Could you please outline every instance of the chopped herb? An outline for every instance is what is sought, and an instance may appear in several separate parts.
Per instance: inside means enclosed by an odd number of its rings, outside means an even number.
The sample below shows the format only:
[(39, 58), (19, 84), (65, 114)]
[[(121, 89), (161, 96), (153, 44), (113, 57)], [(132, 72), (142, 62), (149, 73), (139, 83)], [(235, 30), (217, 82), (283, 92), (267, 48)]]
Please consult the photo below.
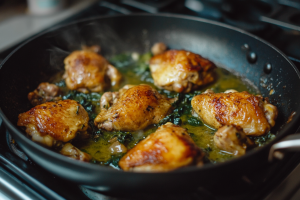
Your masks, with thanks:
[(181, 120), (180, 118), (175, 118), (173, 123), (176, 125), (180, 125), (182, 121)]
[(103, 140), (108, 141), (115, 137), (116, 137), (118, 141), (126, 146), (128, 143), (134, 140), (133, 135), (129, 132), (116, 131), (110, 132), (105, 131), (103, 132), (97, 132), (100, 130), (94, 130), (94, 135), (100, 135), (102, 139), (105, 139)]
[(149, 65), (145, 63), (141, 63), (140, 62), (139, 67), (135, 68), (135, 72), (139, 75), (144, 73), (145, 72), (150, 70)]
[(138, 60), (136, 64), (138, 66), (133, 70), (138, 74), (136, 75), (140, 75), (146, 72), (149, 72), (150, 70), (149, 65), (149, 61), (152, 56), (152, 54), (150, 53), (146, 53), (142, 55), (141, 55)]
[(126, 153), (119, 153), (115, 155), (112, 155), (110, 159), (103, 164), (106, 165), (113, 165), (114, 167), (118, 167), (119, 169), (119, 165), (118, 164), (120, 160), (125, 154)]
[(126, 53), (121, 54), (117, 55), (116, 55), (110, 58), (109, 61), (112, 64), (116, 67), (119, 68), (125, 67), (133, 63), (133, 61), (130, 54)]
[(66, 84), (64, 80), (62, 80), (59, 82), (54, 84), (57, 85), (59, 87), (66, 87)]
[(203, 149), (205, 150), (204, 151), (208, 153), (212, 151), (212, 148), (211, 147), (207, 147)]
[(188, 118), (187, 122), (189, 125), (196, 126), (200, 126), (204, 125), (203, 122), (198, 119), (199, 118), (193, 117), (189, 117), (191, 118)]
[(186, 120), (182, 118), (182, 115), (188, 115), (187, 122), (188, 123), (192, 125), (199, 125), (199, 126), (203, 125), (203, 123), (194, 117), (194, 119), (191, 115), (192, 106), (191, 105), (191, 101), (193, 97), (201, 93), (202, 92), (196, 91), (192, 92), (194, 93), (185, 94), (179, 93), (175, 94), (171, 92), (167, 92), (166, 90), (160, 90), (159, 92), (163, 94), (165, 94), (170, 98), (176, 98), (176, 101), (171, 104), (175, 108), (172, 113), (167, 116), (159, 122), (158, 126), (162, 125), (168, 122), (172, 122), (172, 123), (177, 125), (181, 125), (183, 121), (185, 121)]
[(258, 137), (253, 136), (249, 136), (250, 139), (254, 141), (257, 146), (262, 146), (274, 139), (276, 136), (270, 132), (268, 132), (268, 133), (262, 136), (256, 136)]
[[(84, 94), (74, 90), (72, 90), (62, 97), (63, 100), (67, 99), (71, 99), (76, 101), (80, 103), (88, 113), (90, 121), (93, 121), (97, 115), (94, 113), (94, 109), (99, 101), (101, 95), (97, 93)], [(78, 112), (79, 106), (78, 106), (76, 114), (78, 114)]]
[(182, 115), (178, 114), (180, 113), (175, 112), (171, 113), (170, 115), (168, 115), (164, 118), (158, 123), (158, 126), (160, 126), (168, 122), (172, 122), (174, 124), (179, 125), (181, 122), (180, 116)]
[(133, 137), (131, 133), (129, 132), (123, 132), (120, 131), (116, 132), (112, 135), (115, 135), (112, 137), (117, 137), (118, 141), (123, 144), (126, 144), (133, 140)]

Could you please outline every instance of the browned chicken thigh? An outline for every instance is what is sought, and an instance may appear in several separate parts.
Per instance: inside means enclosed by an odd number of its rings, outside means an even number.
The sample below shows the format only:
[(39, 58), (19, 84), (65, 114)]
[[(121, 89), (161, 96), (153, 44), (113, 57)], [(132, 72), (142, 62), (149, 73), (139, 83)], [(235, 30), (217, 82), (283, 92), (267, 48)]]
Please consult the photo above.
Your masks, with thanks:
[(123, 170), (128, 171), (132, 171), (139, 172), (137, 171), (150, 172), (161, 172), (173, 170), (182, 167), (192, 165), (196, 165), (200, 166), (204, 163), (202, 161), (204, 154), (195, 144), (192, 139), (188, 134), (186, 129), (168, 122), (164, 125), (160, 126), (157, 131), (151, 134), (145, 139), (139, 143), (132, 149), (119, 161), (119, 165)]
[(245, 154), (248, 147), (250, 147), (254, 145), (254, 143), (241, 131), (237, 130), (237, 128), (233, 126), (229, 125), (227, 125), (218, 129), (214, 136), (214, 142), (217, 147), (222, 150), (229, 152), (233, 155), (236, 156), (240, 156)]
[(225, 125), (232, 125), (236, 127), (247, 135), (254, 136), (259, 136), (264, 134), (268, 132), (275, 124), (275, 120), (277, 117), (278, 112), (276, 107), (274, 105), (270, 104), (260, 96), (256, 96), (248, 93), (249, 92), (230, 92), (228, 93), (204, 93), (196, 96), (192, 99), (191, 103), (194, 110), (203, 121), (205, 123), (212, 127), (217, 129)]
[(214, 80), (214, 75), (213, 71), (216, 67), (215, 64), (197, 54), (188, 51), (182, 50), (170, 50), (163, 53), (153, 56), (150, 61), (150, 68), (154, 83), (158, 87), (172, 91), (181, 92), (188, 92), (201, 86), (211, 82)]
[(58, 95), (59, 95), (60, 89), (59, 91), (59, 87), (54, 84), (46, 83), (48, 82), (44, 82), (40, 84), (39, 85), (34, 91), (29, 93), (28, 95), (28, 99), (31, 103), (34, 106), (50, 101), (57, 101), (61, 99)]
[(64, 62), (65, 64), (65, 72), (64, 76), (66, 83), (67, 87), (72, 90), (77, 90), (84, 93), (93, 92), (99, 92), (104, 91), (104, 89), (112, 85), (112, 86), (118, 84), (121, 80), (121, 74), (114, 66), (110, 65), (106, 59), (100, 55), (94, 52), (86, 50), (80, 51), (75, 51), (65, 58)]
[(51, 147), (58, 144), (62, 144), (68, 142), (76, 137), (76, 135), (81, 133), (85, 134), (87, 131), (89, 118), (88, 114), (82, 106), (77, 102), (73, 100), (62, 100), (64, 101), (52, 102), (47, 102), (43, 104), (39, 105), (24, 113), (19, 114), (18, 119), (17, 125), (26, 127), (26, 133), (31, 136), (31, 139), (36, 142), (40, 143), (46, 146)]
[(127, 86), (122, 89), (118, 92), (110, 92), (104, 93), (100, 101), (101, 110), (94, 122), (97, 127), (101, 129), (105, 129), (109, 131), (115, 130), (130, 131), (134, 131), (143, 129), (152, 124), (156, 124), (172, 111), (171, 103), (173, 102), (173, 99), (169, 99), (159, 93), (149, 85)]

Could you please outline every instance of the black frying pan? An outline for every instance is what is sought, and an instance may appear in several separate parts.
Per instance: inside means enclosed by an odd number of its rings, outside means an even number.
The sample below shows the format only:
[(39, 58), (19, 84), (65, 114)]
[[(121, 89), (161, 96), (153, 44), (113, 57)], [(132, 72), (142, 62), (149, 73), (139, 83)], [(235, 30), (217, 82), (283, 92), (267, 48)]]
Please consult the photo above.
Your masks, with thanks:
[[(215, 22), (198, 18), (173, 15), (136, 15), (105, 17), (86, 20), (57, 28), (33, 38), (17, 48), (2, 62), (0, 72), (0, 115), (9, 131), (20, 146), (30, 158), (43, 167), (56, 175), (103, 192), (118, 192), (122, 191), (133, 192), (183, 191), (201, 186), (206, 187), (217, 187), (216, 184), (232, 184), (235, 176), (254, 171), (267, 164), (267, 155), (271, 145), (284, 136), (295, 132), (299, 121), (300, 113), (300, 107), (299, 103), (300, 95), (297, 91), (300, 84), (299, 73), (293, 64), (278, 50), (266, 42), (241, 30)], [(33, 142), (16, 126), (18, 114), (29, 110), (31, 107), (27, 98), (27, 94), (35, 89), (40, 82), (45, 81), (54, 74), (63, 69), (63, 59), (71, 52), (81, 48), (81, 44), (88, 45), (100, 44), (104, 55), (112, 55), (126, 51), (130, 52), (134, 51), (143, 52), (149, 51), (151, 45), (157, 41), (164, 42), (170, 49), (185, 49), (200, 54), (216, 63), (245, 77), (258, 87), (264, 97), (269, 97), (271, 102), (279, 108), (279, 116), (272, 132), (277, 133), (276, 139), (264, 147), (250, 151), (244, 156), (219, 164), (208, 164), (200, 168), (196, 167), (188, 167), (166, 173), (135, 173), (119, 171), (110, 168), (73, 160), (45, 148)], [(286, 123), (292, 112), (297, 112), (290, 123)], [(274, 89), (275, 93), (270, 96), (270, 89)]]

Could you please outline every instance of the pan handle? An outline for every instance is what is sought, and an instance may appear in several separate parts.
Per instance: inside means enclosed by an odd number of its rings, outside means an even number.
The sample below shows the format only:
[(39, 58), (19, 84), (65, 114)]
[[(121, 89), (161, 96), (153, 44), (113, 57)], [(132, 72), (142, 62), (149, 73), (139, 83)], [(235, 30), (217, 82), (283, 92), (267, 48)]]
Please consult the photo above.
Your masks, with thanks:
[(297, 134), (290, 135), (286, 137), (282, 140), (279, 142), (274, 144), (270, 149), (268, 159), (271, 162), (274, 158), (281, 159), (282, 159), (284, 155), (280, 150), (291, 151), (300, 151), (300, 133), (295, 133)]

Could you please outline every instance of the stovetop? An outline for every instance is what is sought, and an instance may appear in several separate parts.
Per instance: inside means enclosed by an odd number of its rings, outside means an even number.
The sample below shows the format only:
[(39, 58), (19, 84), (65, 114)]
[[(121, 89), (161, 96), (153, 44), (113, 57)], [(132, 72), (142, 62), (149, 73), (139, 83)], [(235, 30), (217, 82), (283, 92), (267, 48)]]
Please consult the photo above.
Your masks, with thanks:
[[(262, 169), (254, 175), (252, 174), (241, 177), (241, 183), (240, 188), (235, 188), (231, 191), (218, 193), (200, 188), (196, 192), (185, 194), (148, 194), (138, 195), (102, 194), (96, 193), (72, 182), (57, 177), (46, 171), (34, 163), (24, 154), (20, 150), (2, 124), (0, 119), (0, 186), (0, 199), (6, 195), (13, 199), (116, 199), (120, 199), (124, 200), (135, 199), (191, 199), (214, 200), (263, 199), (267, 200), (280, 199), (297, 199), (299, 182), (293, 178), (300, 172), (300, 153), (287, 154), (282, 161), (273, 163)], [(97, 2), (88, 8), (79, 12), (71, 17), (58, 23), (57, 25), (65, 24), (80, 19), (98, 16), (107, 16), (117, 14), (127, 14), (137, 12), (159, 13), (159, 12), (180, 14), (197, 16), (222, 22), (244, 29), (266, 40), (277, 47), (286, 54), (295, 64), (300, 70), (300, 4), (296, 1), (279, 1), (268, 0), (250, 1), (255, 3), (250, 5), (249, 1), (230, 0), (188, 0), (184, 1), (176, 0), (166, 0), (162, 1), (154, 0), (113, 0), (111, 1), (101, 1)], [(0, 59), (2, 59), (10, 53), (17, 45), (0, 53)], [(281, 191), (280, 195), (276, 192)]]

